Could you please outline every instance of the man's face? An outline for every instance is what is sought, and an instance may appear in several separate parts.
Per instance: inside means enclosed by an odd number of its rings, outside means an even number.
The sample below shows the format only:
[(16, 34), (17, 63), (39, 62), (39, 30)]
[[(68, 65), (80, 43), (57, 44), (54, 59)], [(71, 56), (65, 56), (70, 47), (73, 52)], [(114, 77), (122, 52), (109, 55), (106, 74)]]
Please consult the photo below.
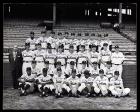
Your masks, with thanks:
[(44, 37), (46, 36), (46, 33), (43, 33), (41, 34), (43, 38)]
[(97, 67), (97, 64), (93, 64), (93, 66), (96, 70)]
[(74, 67), (75, 66), (70, 64), (70, 67), (71, 69), (74, 68)]
[(82, 68), (85, 69), (86, 68), (86, 64), (82, 64)]
[(79, 47), (81, 48), (81, 52), (84, 52), (85, 50), (85, 48), (83, 47)]
[(111, 68), (111, 64), (107, 64), (107, 68)]
[(18, 47), (16, 46), (12, 49), (15, 51), (19, 50), (18, 49)]
[(30, 46), (25, 46), (25, 49), (29, 50)]
[(31, 75), (31, 70), (28, 70), (27, 73), (27, 75)]
[(34, 34), (30, 34), (30, 36), (33, 40), (34, 37)]
[(48, 53), (52, 53), (52, 49), (48, 49)]
[(58, 52), (61, 53), (62, 53), (62, 48), (58, 48)]
[(40, 50), (41, 49), (41, 45), (37, 45), (37, 49)]
[(118, 79), (118, 75), (114, 75), (115, 79)]
[(119, 48), (115, 48), (115, 51), (118, 52), (119, 52)]
[(36, 63), (32, 63), (32, 68), (35, 68), (36, 67)]
[(102, 77), (103, 75), (103, 73), (99, 73), (99, 76)]
[(107, 50), (107, 46), (103, 46), (104, 50)]
[(89, 74), (85, 74), (85, 78), (88, 78), (89, 76)]
[(94, 47), (92, 47), (92, 51), (95, 52), (96, 50), (96, 48)]
[(62, 72), (63, 71), (56, 71), (58, 72), (58, 76), (61, 76)]
[(70, 53), (73, 53), (74, 51), (73, 47), (72, 49), (71, 47), (69, 50)]
[(46, 68), (49, 68), (49, 64), (47, 62), (45, 65)]
[(47, 76), (47, 72), (43, 72), (43, 76)]

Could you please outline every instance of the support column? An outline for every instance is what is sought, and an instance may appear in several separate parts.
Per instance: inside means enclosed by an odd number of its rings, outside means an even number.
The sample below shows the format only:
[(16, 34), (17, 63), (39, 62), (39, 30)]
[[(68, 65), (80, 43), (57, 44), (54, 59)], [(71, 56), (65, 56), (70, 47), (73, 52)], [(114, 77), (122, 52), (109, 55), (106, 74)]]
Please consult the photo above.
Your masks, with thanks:
[(119, 24), (123, 23), (122, 22), (122, 3), (120, 3), (119, 6)]
[(53, 27), (56, 23), (56, 3), (53, 3)]

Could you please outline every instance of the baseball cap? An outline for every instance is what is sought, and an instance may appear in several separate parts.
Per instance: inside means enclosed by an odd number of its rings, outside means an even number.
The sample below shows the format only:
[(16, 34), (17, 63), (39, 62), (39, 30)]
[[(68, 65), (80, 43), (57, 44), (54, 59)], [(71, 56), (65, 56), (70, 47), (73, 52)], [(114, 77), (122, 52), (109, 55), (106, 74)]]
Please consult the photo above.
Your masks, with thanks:
[(90, 75), (89, 71), (87, 70), (85, 70), (84, 73), (86, 75)]
[(116, 44), (115, 49), (120, 47), (117, 45)]
[(61, 65), (61, 62), (59, 61), (58, 60), (57, 65)]
[(86, 61), (82, 61), (82, 64), (86, 64)]
[(32, 32), (31, 30), (30, 34), (34, 34), (33, 30)]
[(42, 30), (44, 31), (41, 31), (41, 34), (46, 33), (46, 30)]
[(71, 60), (70, 65), (74, 65), (75, 63), (76, 62), (72, 61)]
[(43, 63), (48, 64), (49, 64), (49, 61), (46, 61)]
[(92, 46), (93, 49), (93, 47), (97, 47), (94, 43)]
[(97, 64), (97, 62), (95, 61), (91, 64)]
[(30, 46), (30, 43), (25, 43), (25, 46)]
[(39, 43), (36, 44), (40, 46), (41, 46), (41, 45), (40, 41)]
[(26, 70), (27, 71), (31, 71), (31, 67), (27, 67)]
[(34, 60), (33, 59), (32, 64), (36, 64), (36, 61)]
[(103, 46), (108, 46), (108, 44), (106, 43), (104, 43)]
[(110, 65), (112, 64), (111, 61), (107, 61), (106, 63)]
[(115, 75), (119, 75), (119, 71), (115, 71), (114, 74)]
[(105, 70), (101, 69), (100, 68), (99, 73), (104, 73), (104, 71)]
[(70, 48), (74, 48), (74, 47), (71, 43), (69, 47)]
[(82, 48), (85, 48), (85, 45), (81, 45)]

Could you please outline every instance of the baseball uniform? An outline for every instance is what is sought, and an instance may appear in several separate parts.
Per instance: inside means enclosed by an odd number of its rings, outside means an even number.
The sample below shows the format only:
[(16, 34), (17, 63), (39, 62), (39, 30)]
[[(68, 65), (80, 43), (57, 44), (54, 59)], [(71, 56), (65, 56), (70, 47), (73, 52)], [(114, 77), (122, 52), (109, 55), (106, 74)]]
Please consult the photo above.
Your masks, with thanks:
[(36, 43), (36, 39), (34, 38), (35, 39), (27, 38), (26, 41), (26, 43), (30, 43), (30, 50), (35, 50), (36, 49), (35, 45)]

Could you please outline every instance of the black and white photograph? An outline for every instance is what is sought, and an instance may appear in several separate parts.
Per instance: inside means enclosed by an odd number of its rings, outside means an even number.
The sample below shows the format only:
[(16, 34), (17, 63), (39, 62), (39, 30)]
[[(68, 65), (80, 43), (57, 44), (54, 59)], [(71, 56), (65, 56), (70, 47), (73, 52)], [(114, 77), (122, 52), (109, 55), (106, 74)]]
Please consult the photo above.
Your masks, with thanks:
[(3, 79), (3, 100), (2, 105), (3, 110), (136, 110), (137, 108), (137, 7), (137, 3), (120, 3), (114, 2), (102, 3), (96, 2), (98, 3), (3, 3)]

